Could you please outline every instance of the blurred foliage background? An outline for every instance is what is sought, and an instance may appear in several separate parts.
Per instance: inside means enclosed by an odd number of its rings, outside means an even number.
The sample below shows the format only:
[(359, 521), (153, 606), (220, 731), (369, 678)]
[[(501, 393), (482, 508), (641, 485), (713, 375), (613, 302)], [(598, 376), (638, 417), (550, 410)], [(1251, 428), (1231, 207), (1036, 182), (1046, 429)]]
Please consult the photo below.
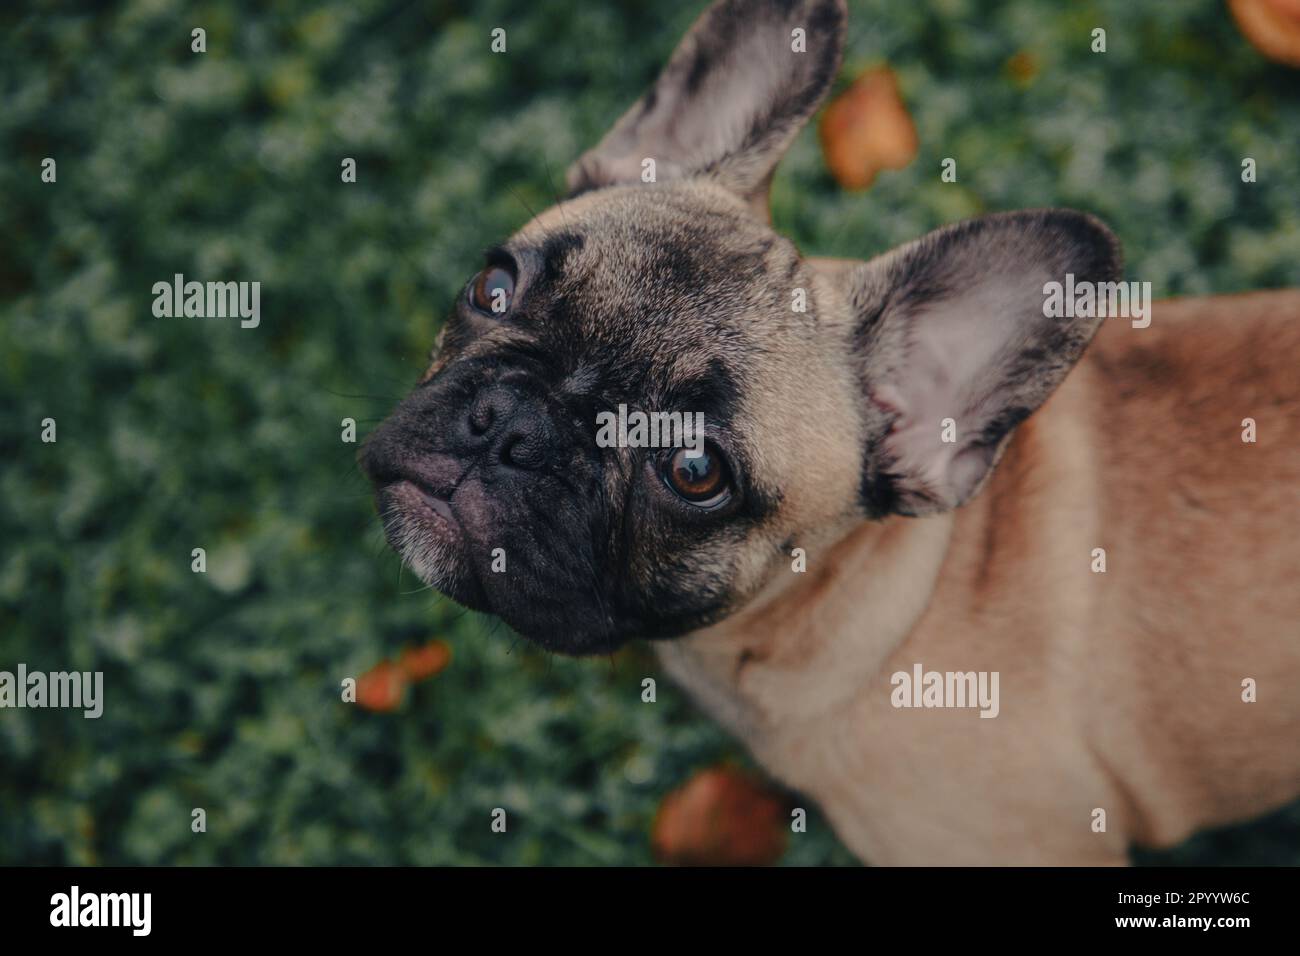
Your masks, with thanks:
[[(655, 705), (641, 703), (641, 679), (662, 676), (644, 647), (592, 662), (550, 657), (424, 591), (387, 550), (340, 421), (357, 418), (363, 437), (418, 377), (442, 316), (487, 247), (554, 200), (566, 167), (647, 85), (704, 0), (249, 3), (142, 0), (112, 5), (6, 4), (0, 24), (0, 668), (104, 670), (106, 707), (99, 721), (52, 709), (0, 711), (0, 863), (635, 864), (651, 861), (649, 827), (659, 801), (701, 765), (745, 758), (663, 678)], [(1152, 281), (1157, 297), (1300, 284), (1300, 74), (1266, 62), (1242, 39), (1221, 2), (851, 0), (850, 42), (839, 86), (873, 63), (891, 63), (921, 138), (918, 160), (859, 195), (842, 192), (827, 175), (813, 130), (801, 135), (774, 183), (774, 222), (808, 253), (867, 257), (942, 224), (987, 210), (1070, 205), (1102, 215), (1126, 243), (1130, 276)], [(434, 636), (453, 645), (454, 662), (385, 715), (340, 702), (339, 681)], [(188, 278), (262, 282), (262, 324), (153, 317), (151, 285), (181, 272)], [(1143, 862), (1300, 862), (1300, 807), (1258, 823), (1207, 835)], [(816, 816), (783, 857), (791, 865), (852, 861)], [(942, 157), (959, 157), (959, 183), (939, 183)], [(510, 811), (508, 835), (490, 833), (489, 812)], [(508, 53), (491, 54), (489, 32), (507, 28)], [(208, 574), (190, 572), (192, 548), (207, 548)], [(190, 833), (192, 807), (207, 809), (208, 832)], [(1093, 27), (1109, 31), (1104, 56), (1088, 49)], [(342, 158), (357, 159), (358, 183), (340, 182)], [(1244, 156), (1258, 161), (1258, 183), (1240, 182)], [(57, 419), (58, 443), (39, 441), (43, 418)], [(56, 185), (39, 180), (45, 156), (58, 160)], [(207, 53), (190, 52), (192, 28), (207, 30)]]

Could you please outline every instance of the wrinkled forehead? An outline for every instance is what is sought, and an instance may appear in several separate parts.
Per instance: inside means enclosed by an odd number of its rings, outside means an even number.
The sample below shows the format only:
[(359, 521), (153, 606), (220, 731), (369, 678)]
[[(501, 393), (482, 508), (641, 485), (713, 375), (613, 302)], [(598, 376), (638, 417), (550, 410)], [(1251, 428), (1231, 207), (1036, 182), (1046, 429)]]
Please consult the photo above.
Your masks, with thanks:
[(781, 278), (793, 275), (799, 261), (792, 245), (746, 214), (743, 205), (710, 187), (675, 186), (633, 186), (596, 191), (551, 208), (532, 221), (503, 247), (521, 264), (516, 303), (551, 355), (567, 356), (573, 372), (597, 370), (643, 379), (627, 386), (671, 400), (683, 400), (684, 394), (709, 388), (709, 379), (733, 380), (746, 374), (747, 356), (759, 347), (759, 330), (778, 309), (789, 310), (789, 290)]

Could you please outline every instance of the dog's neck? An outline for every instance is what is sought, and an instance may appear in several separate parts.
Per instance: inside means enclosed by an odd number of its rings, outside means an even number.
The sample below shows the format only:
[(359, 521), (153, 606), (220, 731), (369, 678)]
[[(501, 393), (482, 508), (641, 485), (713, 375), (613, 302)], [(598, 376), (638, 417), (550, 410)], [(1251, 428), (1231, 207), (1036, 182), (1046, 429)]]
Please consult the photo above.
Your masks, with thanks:
[(837, 541), (824, 548), (809, 547), (807, 571), (792, 571), (789, 561), (747, 607), (719, 624), (658, 647), (666, 668), (717, 719), (743, 738), (772, 726), (813, 718), (839, 705), (860, 691), (910, 632), (928, 605), (947, 551), (953, 523), (950, 515), (923, 519), (890, 518), (880, 522), (859, 522)]

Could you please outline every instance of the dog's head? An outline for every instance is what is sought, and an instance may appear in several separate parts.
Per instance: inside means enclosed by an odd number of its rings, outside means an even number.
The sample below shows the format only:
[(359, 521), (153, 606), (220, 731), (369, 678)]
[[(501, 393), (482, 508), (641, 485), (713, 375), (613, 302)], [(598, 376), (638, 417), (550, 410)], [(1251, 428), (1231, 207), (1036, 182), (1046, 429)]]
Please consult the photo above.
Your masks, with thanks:
[[(790, 549), (853, 522), (894, 513), (919, 515), (956, 507), (977, 491), (1018, 423), (1040, 405), (1078, 359), (1100, 320), (1044, 317), (1044, 282), (1117, 279), (1118, 251), (1111, 233), (1086, 215), (1060, 210), (995, 215), (948, 227), (868, 262), (817, 268), (767, 225), (767, 190), (777, 161), (827, 93), (837, 70), (846, 16), (842, 0), (722, 0), (702, 14), (652, 87), (568, 173), (571, 198), (533, 220), (491, 254), (455, 304), (426, 375), (362, 449), (390, 542), (423, 580), (465, 605), (496, 614), (525, 636), (559, 652), (604, 652), (633, 637), (674, 637), (717, 620), (741, 606), (790, 561)], [(657, 436), (636, 426), (635, 412), (703, 413), (704, 446), (683, 448), (675, 428)], [(629, 429), (609, 428), (609, 416), (622, 406)]]

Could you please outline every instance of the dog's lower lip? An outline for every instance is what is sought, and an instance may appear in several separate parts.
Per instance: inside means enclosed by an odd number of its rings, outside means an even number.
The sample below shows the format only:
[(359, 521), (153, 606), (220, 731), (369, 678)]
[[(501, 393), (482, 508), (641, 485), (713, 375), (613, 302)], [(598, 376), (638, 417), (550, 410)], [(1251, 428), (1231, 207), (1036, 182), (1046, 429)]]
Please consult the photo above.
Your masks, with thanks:
[(438, 518), (454, 526), (459, 525), (447, 499), (437, 496), (416, 482), (408, 480), (401, 480), (393, 484), (394, 490), (404, 494), (408, 497), (415, 497), (432, 512)]

